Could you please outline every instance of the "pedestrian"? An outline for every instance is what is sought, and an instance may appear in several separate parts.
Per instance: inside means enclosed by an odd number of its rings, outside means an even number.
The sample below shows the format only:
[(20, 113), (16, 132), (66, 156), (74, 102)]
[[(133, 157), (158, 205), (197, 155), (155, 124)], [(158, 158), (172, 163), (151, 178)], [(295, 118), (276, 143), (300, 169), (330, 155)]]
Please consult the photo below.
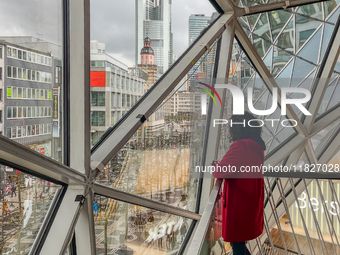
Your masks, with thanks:
[[(261, 137), (261, 128), (259, 123), (254, 123), (256, 118), (248, 111), (243, 115), (234, 115), (228, 123), (247, 123), (252, 119), (252, 126), (242, 125), (233, 125), (229, 127), (229, 139), (232, 143), (228, 151), (220, 162), (212, 162), (215, 166), (214, 178), (224, 178), (224, 185), (222, 199), (223, 206), (222, 209), (222, 235), (225, 242), (230, 242), (234, 255), (251, 255), (246, 246), (246, 241), (254, 239), (261, 235), (263, 231), (264, 195), (264, 184), (262, 171), (261, 167), (264, 160), (264, 151), (266, 148), (265, 144)], [(242, 167), (257, 166), (260, 171), (251, 173), (247, 173), (239, 171)], [(228, 166), (235, 167), (236, 172), (230, 171), (222, 171), (221, 169)]]
[(16, 186), (14, 183), (11, 188), (11, 196), (12, 198), (14, 193), (16, 198), (17, 195), (16, 192)]

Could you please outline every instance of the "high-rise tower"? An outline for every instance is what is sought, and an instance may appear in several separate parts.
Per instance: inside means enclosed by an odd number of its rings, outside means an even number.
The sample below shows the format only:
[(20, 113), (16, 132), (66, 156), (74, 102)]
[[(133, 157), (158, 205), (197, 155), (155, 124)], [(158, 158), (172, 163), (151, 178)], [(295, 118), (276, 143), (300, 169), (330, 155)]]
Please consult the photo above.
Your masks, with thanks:
[[(203, 14), (192, 14), (189, 18), (189, 45), (191, 45), (199, 36), (204, 29), (209, 25), (209, 21), (211, 18), (210, 16), (206, 16)], [(197, 73), (200, 72), (204, 72), (206, 75), (208, 71), (207, 66), (208, 68), (207, 57), (203, 62), (201, 67), (199, 67), (199, 62), (200, 64), (201, 60), (198, 61), (189, 72), (189, 83), (190, 87), (193, 86), (193, 81), (195, 78)]]
[(141, 57), (140, 52), (143, 47), (144, 38), (148, 37), (150, 39), (151, 45), (154, 51), (154, 65), (157, 65), (157, 76), (160, 77), (169, 67), (172, 63), (172, 44), (171, 39), (172, 35), (171, 28), (171, 7), (172, 3), (171, 0), (136, 0), (136, 40), (135, 61), (136, 67), (141, 61)]

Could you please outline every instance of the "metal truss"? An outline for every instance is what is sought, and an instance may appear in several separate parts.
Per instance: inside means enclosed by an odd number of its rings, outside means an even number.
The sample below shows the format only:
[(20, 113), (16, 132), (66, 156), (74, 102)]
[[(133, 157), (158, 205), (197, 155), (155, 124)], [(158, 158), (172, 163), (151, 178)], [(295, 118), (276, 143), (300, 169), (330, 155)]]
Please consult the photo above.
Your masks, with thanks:
[[(93, 209), (93, 198), (95, 194), (130, 203), (198, 221), (207, 220), (205, 214), (201, 215), (104, 186), (95, 183), (96, 176), (104, 169), (104, 165), (123, 147), (142, 124), (157, 108), (189, 70), (222, 34), (215, 78), (227, 80), (235, 30), (235, 35), (257, 72), (264, 80), (265, 84), (270, 92), (275, 88), (279, 88), (266, 66), (237, 20), (237, 17), (316, 2), (312, 0), (293, 0), (242, 8), (237, 6), (230, 0), (226, 1), (218, 0), (212, 2), (223, 13), (196, 41), (183, 55), (159, 80), (123, 118), (120, 122), (106, 133), (101, 141), (90, 154), (90, 106), (89, 65), (90, 61), (89, 38), (89, 0), (85, 1), (69, 1), (70, 15), (70, 94), (70, 116), (70, 155), (69, 166), (58, 163), (4, 137), (0, 137), (0, 163), (63, 185), (67, 188), (54, 219), (50, 218), (50, 230), (38, 235), (45, 235), (42, 242), (33, 244), (40, 249), (35, 254), (63, 255), (75, 233), (78, 255), (96, 254)], [(297, 131), (298, 135), (278, 147), (278, 149), (267, 157), (265, 163), (275, 165), (287, 158), (286, 164), (296, 164), (305, 151), (311, 163), (327, 163), (340, 148), (340, 134), (336, 132), (321, 154), (317, 156), (311, 142), (311, 137), (339, 119), (337, 112), (339, 108), (318, 118), (307, 118), (304, 122), (300, 121), (293, 109), (289, 105), (287, 116), (298, 121)], [(323, 82), (319, 82), (309, 109), (314, 117), (316, 115), (339, 53), (340, 45), (340, 33), (337, 25), (327, 52), (319, 77), (326, 78)], [(284, 205), (288, 205), (294, 201), (294, 197), (305, 189), (307, 183), (296, 182), (294, 191), (285, 197), (285, 203), (278, 206), (274, 215), (270, 209), (270, 202), (265, 209), (268, 217), (268, 226), (275, 224), (275, 217), (281, 217), (285, 209)], [(220, 129), (217, 133), (211, 132), (206, 133), (204, 163), (209, 164), (217, 155), (217, 143)], [(326, 178), (322, 174), (316, 173), (310, 176), (290, 173), (281, 180), (285, 184), (289, 182), (289, 178)], [(208, 179), (202, 182), (202, 194), (209, 194), (212, 187), (212, 181)], [(278, 203), (281, 196), (281, 190), (277, 186), (272, 191), (271, 202)], [(222, 116), (224, 107), (220, 109), (210, 104), (211, 118)], [(201, 196), (201, 209), (207, 205), (212, 206), (207, 196)], [(202, 230), (201, 236), (205, 234), (207, 226), (199, 224), (197, 230)], [(190, 254), (196, 254), (198, 246)]]

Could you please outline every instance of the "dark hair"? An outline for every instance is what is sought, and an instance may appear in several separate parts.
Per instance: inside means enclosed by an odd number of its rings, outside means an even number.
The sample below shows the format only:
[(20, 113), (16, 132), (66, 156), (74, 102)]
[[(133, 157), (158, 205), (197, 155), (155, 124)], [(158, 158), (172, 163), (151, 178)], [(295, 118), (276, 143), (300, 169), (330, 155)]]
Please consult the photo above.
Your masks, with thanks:
[[(233, 142), (237, 140), (247, 138), (259, 137), (261, 136), (262, 128), (259, 122), (256, 117), (249, 112), (245, 111), (244, 115), (234, 115), (230, 118), (229, 123), (229, 133), (228, 137), (230, 142)], [(233, 123), (239, 122), (240, 123), (245, 122), (245, 126), (241, 124), (231, 125), (231, 121)], [(249, 120), (253, 120), (250, 122), (251, 126), (247, 125)]]

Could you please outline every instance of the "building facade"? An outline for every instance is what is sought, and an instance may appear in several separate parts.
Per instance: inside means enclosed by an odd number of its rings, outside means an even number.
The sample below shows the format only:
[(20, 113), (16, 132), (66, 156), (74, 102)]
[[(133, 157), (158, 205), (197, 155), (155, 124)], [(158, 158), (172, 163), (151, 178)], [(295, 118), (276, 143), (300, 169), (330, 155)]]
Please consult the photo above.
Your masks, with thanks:
[(138, 65), (141, 61), (140, 49), (143, 49), (144, 38), (149, 37), (151, 41), (151, 46), (154, 51), (154, 64), (157, 65), (157, 74), (158, 78), (167, 70), (172, 63), (172, 54), (173, 56), (171, 21), (171, 8), (172, 4), (171, 0), (136, 0), (136, 49), (135, 64)]
[[(210, 16), (206, 16), (203, 14), (192, 14), (189, 18), (189, 45), (190, 45), (198, 38), (201, 33), (209, 24), (209, 22), (211, 18)], [(190, 87), (194, 86), (193, 81), (195, 77), (198, 72), (202, 72), (207, 73), (208, 62), (207, 58), (202, 58), (198, 61), (196, 62), (189, 72), (189, 85)], [(202, 61), (204, 62), (200, 65), (201, 60)]]
[[(0, 41), (0, 130), (1, 134), (42, 154), (57, 160), (61, 159), (61, 152), (59, 140), (60, 134), (60, 124), (59, 120), (60, 104), (59, 97), (56, 98), (56, 102), (57, 108), (54, 108), (54, 103), (53, 96), (57, 93), (62, 82), (61, 75), (62, 69), (62, 65), (61, 61), (58, 57), (54, 57), (52, 51), (42, 51), (51, 47), (58, 49), (59, 46), (43, 41), (37, 41), (32, 37), (9, 37)], [(53, 118), (55, 110), (57, 119)], [(57, 125), (54, 133), (53, 125)]]
[(128, 66), (124, 64), (116, 59), (105, 53), (105, 44), (100, 43), (97, 41), (91, 41), (91, 133), (92, 145), (96, 142), (107, 129), (117, 123), (120, 118), (135, 104), (144, 93), (144, 88), (146, 81), (139, 76), (136, 76), (132, 70), (129, 71)]

